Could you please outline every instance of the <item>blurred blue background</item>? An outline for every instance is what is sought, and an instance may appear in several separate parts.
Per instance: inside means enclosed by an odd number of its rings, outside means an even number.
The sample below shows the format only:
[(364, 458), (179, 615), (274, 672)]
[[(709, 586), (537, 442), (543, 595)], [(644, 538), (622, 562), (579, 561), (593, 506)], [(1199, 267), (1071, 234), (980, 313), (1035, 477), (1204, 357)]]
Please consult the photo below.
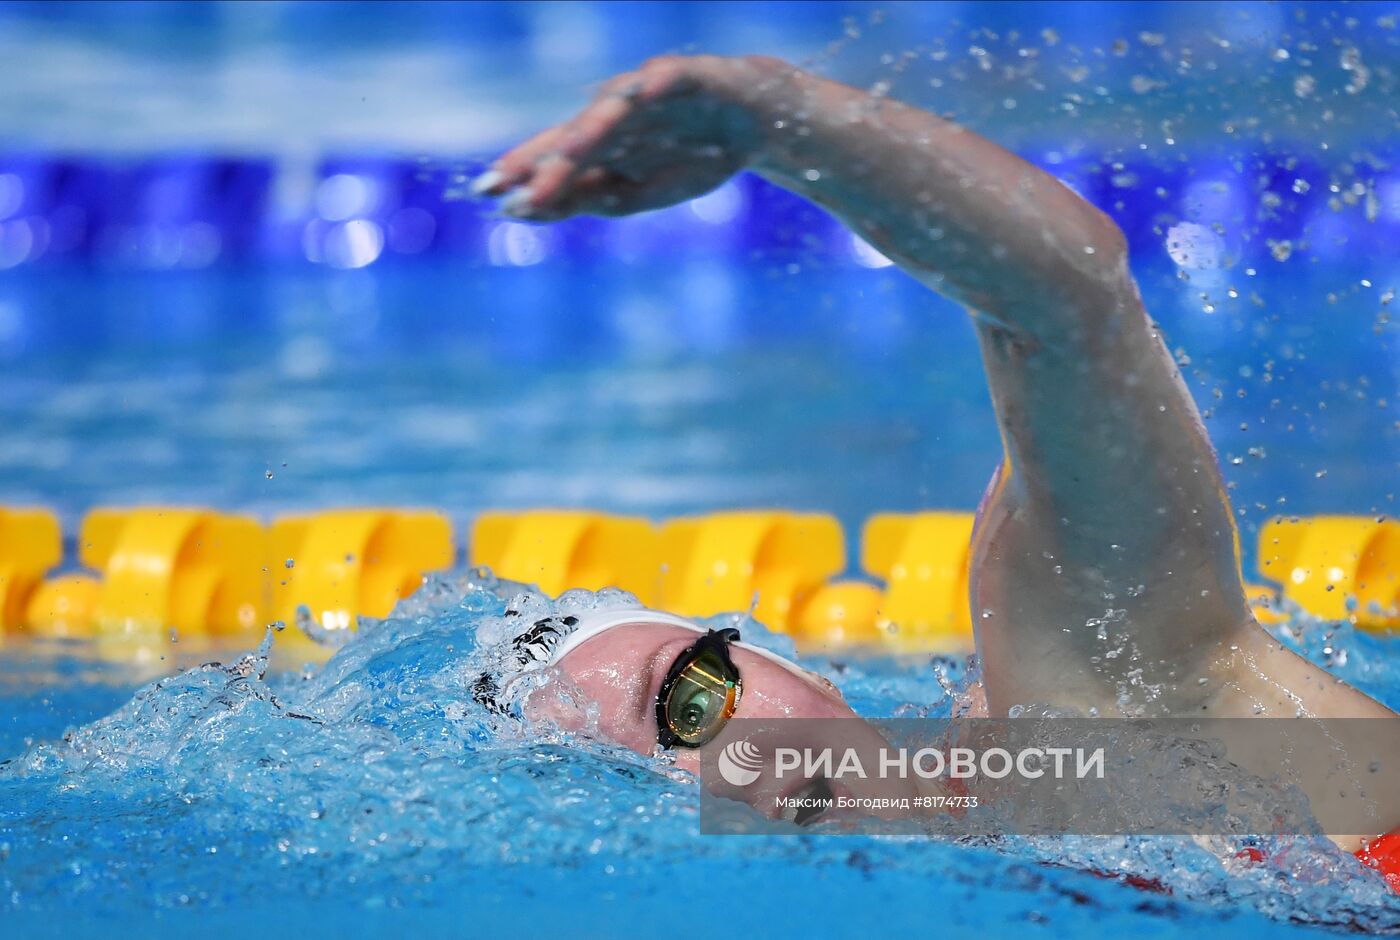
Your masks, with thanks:
[(1124, 226), (1147, 301), (1183, 361), (1222, 455), (1245, 529), (1276, 511), (1392, 512), (1400, 459), (1394, 297), (1400, 224), (1400, 140), (1395, 129), (1399, 3), (138, 3), (0, 4), (0, 368), (0, 500), (54, 504), (71, 519), (97, 502), (201, 502), (268, 512), (339, 502), (429, 503), (466, 515), (486, 506), (591, 505), (656, 515), (762, 502), (832, 510), (852, 525), (875, 510), (973, 505), (1000, 451), (971, 332), (958, 310), (918, 287), (822, 213), (748, 175), (691, 204), (615, 223), (584, 219), (544, 229), (501, 218), (467, 196), (467, 182), (500, 149), (578, 108), (597, 81), (661, 52), (763, 52), (953, 116), (1056, 173)]
[[(570, 113), (601, 79), (665, 52), (768, 53), (953, 115), (1057, 172), (1141, 236), (1173, 215), (1229, 224), (1256, 221), (1261, 197), (1281, 197), (1267, 224), (1233, 234), (1262, 252), (1265, 239), (1299, 236), (1334, 197), (1367, 196), (1370, 220), (1394, 236), (1400, 208), (1392, 110), (1397, 4), (1155, 3), (235, 3), (0, 3), (0, 57), (9, 64), (1, 99), (0, 268), (79, 257), (119, 267), (185, 269), (250, 258), (356, 267), (409, 256), (522, 257), (536, 251), (488, 244), (492, 228), (466, 196), (465, 183), (488, 155)], [(755, 207), (750, 185), (697, 221), (728, 230), (702, 247), (705, 253), (763, 245), (792, 209), (785, 199)], [(571, 257), (616, 255), (582, 224), (542, 248)], [(1328, 190), (1338, 169), (1366, 192)], [(1351, 230), (1344, 218), (1327, 235)]]

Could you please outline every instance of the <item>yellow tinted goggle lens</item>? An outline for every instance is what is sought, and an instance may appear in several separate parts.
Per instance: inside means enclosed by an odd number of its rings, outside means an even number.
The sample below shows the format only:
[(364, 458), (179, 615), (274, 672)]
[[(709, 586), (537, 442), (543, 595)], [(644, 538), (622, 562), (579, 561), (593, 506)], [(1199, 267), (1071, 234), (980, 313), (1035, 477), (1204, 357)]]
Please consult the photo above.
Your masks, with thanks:
[(666, 722), (671, 731), (689, 745), (703, 744), (715, 736), (736, 709), (739, 692), (738, 676), (716, 651), (705, 650), (681, 670), (665, 702)]

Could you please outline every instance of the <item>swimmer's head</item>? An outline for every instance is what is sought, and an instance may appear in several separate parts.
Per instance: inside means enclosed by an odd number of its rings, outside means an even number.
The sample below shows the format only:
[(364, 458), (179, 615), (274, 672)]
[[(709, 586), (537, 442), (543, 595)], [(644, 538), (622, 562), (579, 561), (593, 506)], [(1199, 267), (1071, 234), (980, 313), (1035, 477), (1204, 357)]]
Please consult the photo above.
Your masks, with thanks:
[[(516, 684), (526, 677), (566, 680), (559, 686), (587, 700), (586, 710), (548, 694), (528, 694), (521, 709), (531, 719), (546, 719), (569, 731), (589, 731), (643, 754), (651, 754), (658, 744), (674, 753), (678, 767), (698, 770), (701, 750), (709, 745), (730, 718), (848, 718), (854, 715), (832, 682), (762, 648), (740, 642), (737, 630), (712, 631), (677, 616), (635, 607), (542, 618), (528, 623), (511, 641), (499, 674), (483, 674), (475, 682), (474, 696), (489, 708), (503, 711), (517, 696)], [(549, 688), (549, 684), (532, 683), (537, 693)]]

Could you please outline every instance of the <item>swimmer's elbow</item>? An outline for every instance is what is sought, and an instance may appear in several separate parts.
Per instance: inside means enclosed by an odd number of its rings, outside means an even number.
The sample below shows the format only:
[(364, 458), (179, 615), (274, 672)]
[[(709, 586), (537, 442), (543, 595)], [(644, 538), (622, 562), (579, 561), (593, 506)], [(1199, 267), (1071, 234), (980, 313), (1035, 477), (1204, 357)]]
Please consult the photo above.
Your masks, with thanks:
[(1126, 237), (1122, 230), (1112, 218), (1096, 207), (1090, 206), (1095, 233), (1094, 237), (1096, 242), (1101, 245), (1106, 256), (1115, 260), (1121, 259), (1126, 260), (1128, 249), (1128, 245)]
[(1093, 213), (1096, 219), (1094, 240), (1097, 247), (1096, 255), (1101, 253), (1105, 267), (1115, 275), (1125, 275), (1128, 269), (1129, 246), (1125, 235), (1120, 227), (1107, 215), (1095, 207)]
[(1105, 213), (1090, 203), (1081, 202), (1083, 212), (1075, 221), (1073, 228), (1063, 234), (1066, 250), (1077, 268), (1093, 273), (1117, 274), (1125, 270), (1128, 256), (1127, 238), (1117, 224)]
[(1124, 233), (1109, 217), (1094, 207), (1086, 205), (1086, 214), (1062, 243), (1060, 257), (1064, 270), (1051, 280), (1065, 288), (1068, 295), (1062, 299), (1081, 316), (1093, 317), (1123, 310), (1125, 303), (1136, 307), (1137, 290), (1129, 266), (1129, 247)]

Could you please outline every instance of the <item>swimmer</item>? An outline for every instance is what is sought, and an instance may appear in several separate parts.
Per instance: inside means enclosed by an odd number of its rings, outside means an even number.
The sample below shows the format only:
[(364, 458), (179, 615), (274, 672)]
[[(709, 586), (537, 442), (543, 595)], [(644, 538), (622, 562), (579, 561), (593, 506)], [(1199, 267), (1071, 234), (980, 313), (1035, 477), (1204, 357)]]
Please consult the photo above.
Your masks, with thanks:
[[(823, 206), (920, 282), (966, 306), (974, 322), (1006, 455), (982, 499), (973, 538), (970, 586), (987, 714), (1004, 717), (1015, 704), (1045, 704), (1106, 716), (1370, 717), (1400, 723), (1400, 716), (1281, 646), (1254, 620), (1242, 589), (1234, 519), (1216, 460), (1197, 408), (1132, 279), (1125, 237), (1111, 220), (1056, 179), (975, 133), (925, 111), (806, 73), (766, 57), (667, 56), (609, 80), (583, 112), (506, 153), (475, 183), (478, 194), (503, 197), (501, 209), (512, 217), (544, 223), (580, 215), (618, 216), (665, 207), (703, 194), (745, 169)], [(835, 685), (721, 631), (712, 634), (668, 614), (635, 612), (535, 623), (516, 640), (519, 666), (555, 669), (598, 705), (597, 731), (644, 754), (665, 746), (689, 770), (729, 717), (851, 717)], [(1400, 828), (1400, 792), (1381, 797), (1383, 817)], [(504, 679), (492, 679), (478, 692), (488, 704)], [(1354, 851), (1362, 837), (1341, 836), (1337, 842)], [(1103, 657), (1111, 642), (1124, 656)]]

